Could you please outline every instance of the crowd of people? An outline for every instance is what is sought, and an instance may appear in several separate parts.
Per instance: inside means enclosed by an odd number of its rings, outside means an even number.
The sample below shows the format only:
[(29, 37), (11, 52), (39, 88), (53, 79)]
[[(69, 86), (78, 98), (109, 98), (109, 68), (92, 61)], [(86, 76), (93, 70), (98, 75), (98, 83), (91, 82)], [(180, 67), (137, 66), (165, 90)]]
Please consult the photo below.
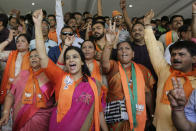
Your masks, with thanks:
[(0, 95), (1, 112), (0, 125), (0, 130), (5, 131), (81, 131), (93, 130), (97, 131), (101, 130), (106, 131), (173, 131), (177, 130), (184, 131), (192, 131), (196, 130), (196, 89), (196, 47), (196, 2), (192, 2), (192, 19), (185, 19), (180, 15), (175, 15), (171, 17), (164, 16), (160, 19), (154, 19), (154, 11), (151, 10), (142, 17), (137, 17), (129, 18), (127, 10), (126, 0), (121, 0), (119, 5), (122, 11), (115, 10), (111, 13), (112, 17), (107, 16), (103, 16), (102, 9), (101, 0), (97, 0), (97, 14), (93, 15), (88, 12), (69, 12), (63, 13), (63, 7), (64, 3), (60, 0), (56, 0), (55, 13), (47, 15), (47, 11), (40, 9), (36, 10), (29, 14), (22, 16), (19, 10), (13, 9), (9, 15), (0, 13), (0, 76), (1, 80)]

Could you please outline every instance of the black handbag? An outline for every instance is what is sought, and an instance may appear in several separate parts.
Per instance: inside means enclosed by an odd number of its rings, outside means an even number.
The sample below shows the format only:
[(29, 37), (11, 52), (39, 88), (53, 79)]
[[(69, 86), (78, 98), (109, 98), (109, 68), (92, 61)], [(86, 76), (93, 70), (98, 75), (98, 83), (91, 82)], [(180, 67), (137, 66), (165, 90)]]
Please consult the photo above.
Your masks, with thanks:
[(122, 121), (124, 120), (128, 120), (128, 115), (126, 109), (125, 101), (124, 99), (122, 100), (113, 101), (111, 102), (106, 104), (106, 109), (105, 107), (104, 115), (105, 117), (106, 123), (110, 124)]

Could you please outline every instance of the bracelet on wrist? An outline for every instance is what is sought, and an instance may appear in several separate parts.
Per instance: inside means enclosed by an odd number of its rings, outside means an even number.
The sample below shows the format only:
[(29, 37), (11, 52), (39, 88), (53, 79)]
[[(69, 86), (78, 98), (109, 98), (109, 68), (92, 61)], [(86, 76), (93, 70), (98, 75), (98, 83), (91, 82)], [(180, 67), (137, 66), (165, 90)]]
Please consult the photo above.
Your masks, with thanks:
[(196, 12), (194, 12), (191, 14), (196, 14)]
[(57, 62), (58, 65), (66, 65), (63, 63)]
[(180, 106), (175, 106), (171, 107), (173, 111), (184, 111), (184, 107), (182, 106), (178, 107)]

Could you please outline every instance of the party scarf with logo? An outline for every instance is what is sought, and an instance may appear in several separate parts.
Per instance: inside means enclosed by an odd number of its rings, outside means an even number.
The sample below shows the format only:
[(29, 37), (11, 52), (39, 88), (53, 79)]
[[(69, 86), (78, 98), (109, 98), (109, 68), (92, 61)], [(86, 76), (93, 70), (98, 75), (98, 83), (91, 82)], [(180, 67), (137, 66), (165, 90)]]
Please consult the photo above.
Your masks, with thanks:
[(170, 67), (170, 71), (171, 73), (167, 80), (166, 80), (163, 90), (161, 102), (165, 104), (170, 104), (170, 103), (167, 96), (166, 92), (167, 92), (173, 89), (172, 81), (172, 77), (176, 78), (177, 77), (183, 77), (185, 80), (185, 82), (183, 86), (185, 94), (187, 98), (188, 100), (188, 98), (192, 92), (193, 90), (192, 85), (189, 79), (188, 80), (188, 76), (196, 76), (196, 67), (192, 72), (184, 73), (180, 71), (175, 70), (171, 68)]
[(166, 42), (166, 46), (170, 45), (173, 41), (173, 38), (172, 31), (168, 31), (170, 32), (167, 32), (165, 36)]
[(22, 98), (22, 103), (25, 104), (33, 104), (34, 93), (36, 96), (36, 106), (40, 108), (42, 108), (46, 107), (46, 100), (40, 88), (38, 81), (36, 77), (43, 72), (43, 69), (37, 70), (39, 71), (33, 72), (32, 68), (31, 70), (30, 68), (30, 74), (26, 84)]
[[(6, 62), (6, 67), (3, 74), (3, 78), (1, 84), (1, 91), (3, 92), (0, 96), (0, 103), (2, 104), (4, 101), (5, 97), (7, 93), (7, 90), (10, 89), (11, 82), (10, 84), (9, 80), (10, 78), (13, 79), (15, 78), (15, 63), (18, 55), (18, 51), (17, 50), (15, 51), (10, 52), (7, 63)], [(27, 52), (23, 57), (21, 65), (21, 70), (28, 70), (30, 68), (29, 57), (29, 52)]]
[[(132, 92), (129, 83), (128, 85), (129, 79), (124, 68), (121, 64), (122, 63), (118, 62), (120, 75), (121, 77), (122, 85), (125, 97), (127, 113), (128, 113), (129, 120), (130, 124), (130, 128), (133, 130), (140, 131), (144, 130), (145, 126), (146, 119), (146, 115), (145, 98), (145, 83), (142, 71), (141, 70), (138, 65), (133, 62), (132, 61), (131, 68), (132, 77), (133, 89), (133, 94)], [(144, 106), (144, 110), (138, 115), (136, 117), (136, 104), (139, 104)], [(138, 125), (139, 123), (139, 127)]]
[[(76, 86), (80, 81), (80, 78), (78, 81), (74, 81), (70, 74), (66, 75), (64, 75), (61, 86), (59, 94), (57, 109), (57, 122), (61, 122), (61, 121), (66, 114), (69, 110), (71, 107), (72, 103), (72, 99), (74, 91)], [(95, 99), (94, 115), (95, 125), (95, 130), (98, 131), (99, 131), (99, 103), (98, 92), (97, 87), (95, 83), (92, 79), (88, 77), (88, 81), (93, 91)]]

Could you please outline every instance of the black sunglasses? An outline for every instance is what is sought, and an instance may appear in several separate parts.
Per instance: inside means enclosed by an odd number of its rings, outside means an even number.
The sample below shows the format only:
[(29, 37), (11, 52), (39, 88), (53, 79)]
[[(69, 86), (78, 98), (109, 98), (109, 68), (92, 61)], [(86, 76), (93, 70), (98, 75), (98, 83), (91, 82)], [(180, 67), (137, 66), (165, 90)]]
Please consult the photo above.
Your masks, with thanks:
[(73, 36), (74, 35), (73, 32), (61, 32), (62, 35), (66, 35)]

